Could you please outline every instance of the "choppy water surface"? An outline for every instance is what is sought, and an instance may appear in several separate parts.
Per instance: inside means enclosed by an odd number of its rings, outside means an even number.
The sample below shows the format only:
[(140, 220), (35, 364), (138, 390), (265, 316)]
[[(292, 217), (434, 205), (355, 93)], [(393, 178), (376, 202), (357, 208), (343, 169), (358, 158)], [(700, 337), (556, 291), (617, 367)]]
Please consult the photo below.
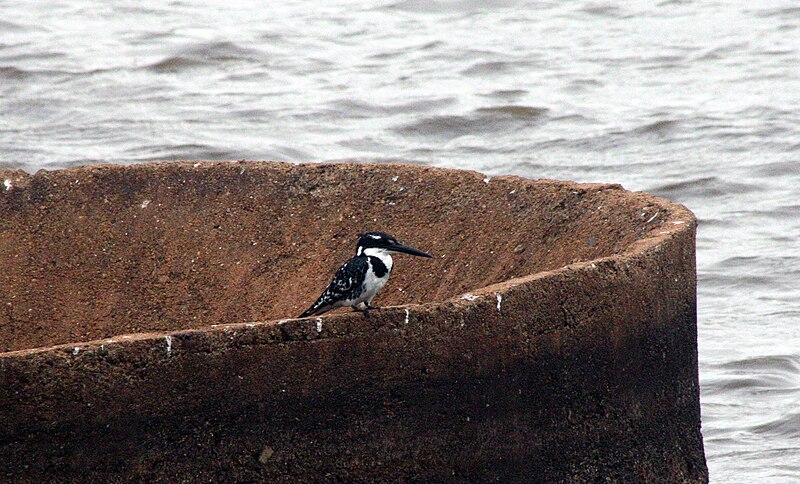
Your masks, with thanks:
[(393, 161), (476, 169), (487, 173), (622, 183), (628, 188), (649, 191), (688, 205), (700, 218), (698, 245), (700, 352), (704, 436), (712, 480), (719, 482), (776, 482), (800, 479), (800, 127), (800, 9), (795, 1), (531, 2), (478, 0), (359, 2), (222, 2), (202, 7), (185, 2), (137, 2), (44, 1), (22, 3), (0, 0), (0, 166), (33, 170), (99, 162), (127, 163), (168, 159), (269, 159), (295, 161)]

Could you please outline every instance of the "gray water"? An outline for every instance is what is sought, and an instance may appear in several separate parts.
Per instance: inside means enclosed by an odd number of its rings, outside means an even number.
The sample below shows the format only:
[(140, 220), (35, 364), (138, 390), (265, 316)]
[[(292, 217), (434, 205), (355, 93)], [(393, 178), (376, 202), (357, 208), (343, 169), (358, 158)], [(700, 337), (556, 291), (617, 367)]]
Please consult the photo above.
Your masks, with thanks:
[(800, 5), (795, 1), (729, 1), (527, 2), (507, 0), (316, 2), (216, 2), (200, 7), (187, 2), (41, 1), (0, 1), (0, 167), (32, 171), (100, 162), (126, 163), (180, 159), (266, 159), (290, 161), (403, 162), (480, 170), (490, 175), (506, 174), (596, 182), (618, 182), (630, 189), (648, 191), (686, 204), (698, 215), (699, 332), (703, 425), (710, 475), (715, 482), (800, 482), (800, 204), (796, 191), (800, 182)]

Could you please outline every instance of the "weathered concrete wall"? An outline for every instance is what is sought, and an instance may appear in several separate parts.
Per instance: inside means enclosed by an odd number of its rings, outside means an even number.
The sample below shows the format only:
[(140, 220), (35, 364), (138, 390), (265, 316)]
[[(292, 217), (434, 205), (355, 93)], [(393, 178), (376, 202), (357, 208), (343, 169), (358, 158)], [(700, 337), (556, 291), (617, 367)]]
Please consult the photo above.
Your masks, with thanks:
[[(18, 480), (63, 479), (255, 480), (271, 479), (599, 480), (706, 481), (698, 402), (693, 215), (682, 206), (608, 185), (585, 185), (504, 177), (486, 181), (476, 173), (395, 165), (291, 165), (272, 163), (174, 163), (123, 167), (95, 167), (36, 174), (0, 173), (13, 187), (0, 195), (0, 341), (0, 433), (0, 477)], [(356, 233), (381, 228), (439, 257), (432, 261), (398, 257), (396, 273), (376, 303), (401, 305), (374, 314), (371, 321), (347, 312), (321, 319), (287, 320), (310, 303), (353, 248)]]

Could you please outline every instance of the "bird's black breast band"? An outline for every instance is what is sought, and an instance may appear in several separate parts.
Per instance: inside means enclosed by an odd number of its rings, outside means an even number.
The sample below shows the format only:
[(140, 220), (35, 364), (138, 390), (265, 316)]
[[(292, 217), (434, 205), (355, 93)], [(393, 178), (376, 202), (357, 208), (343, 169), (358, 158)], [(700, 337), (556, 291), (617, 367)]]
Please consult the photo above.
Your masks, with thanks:
[(380, 258), (373, 256), (368, 256), (371, 263), (373, 271), (376, 277), (381, 278), (387, 274), (388, 270), (386, 266)]

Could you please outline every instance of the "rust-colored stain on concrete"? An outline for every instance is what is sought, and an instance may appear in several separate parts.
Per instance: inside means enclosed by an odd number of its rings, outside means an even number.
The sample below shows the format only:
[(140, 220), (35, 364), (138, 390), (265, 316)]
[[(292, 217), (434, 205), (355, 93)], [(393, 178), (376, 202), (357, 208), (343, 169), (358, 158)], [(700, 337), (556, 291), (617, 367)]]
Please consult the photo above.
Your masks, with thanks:
[[(659, 480), (704, 481), (707, 477), (700, 433), (697, 376), (694, 242), (695, 218), (684, 207), (615, 186), (503, 177), (489, 179), (478, 173), (403, 165), (300, 164), (245, 162), (181, 162), (125, 166), (95, 166), (34, 174), (0, 170), (0, 352), (0, 477), (23, 479), (275, 480), (279, 479), (398, 480)], [(289, 319), (311, 304), (340, 263), (352, 255), (358, 233), (379, 229), (435, 255), (434, 260), (397, 256), (395, 273), (375, 302), (389, 307), (366, 319), (344, 309), (319, 318)]]

